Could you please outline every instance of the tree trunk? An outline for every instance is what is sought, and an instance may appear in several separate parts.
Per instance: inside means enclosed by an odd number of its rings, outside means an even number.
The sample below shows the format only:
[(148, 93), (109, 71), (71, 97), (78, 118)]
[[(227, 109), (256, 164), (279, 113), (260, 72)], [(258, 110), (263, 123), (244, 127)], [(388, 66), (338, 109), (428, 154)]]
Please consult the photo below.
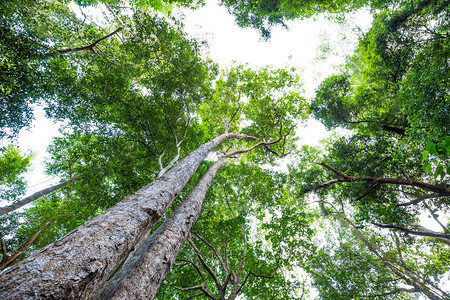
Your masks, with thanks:
[(194, 173), (199, 165), (210, 152), (228, 138), (243, 138), (256, 140), (256, 138), (245, 135), (231, 133), (222, 135), (201, 146), (193, 151), (164, 175), (153, 182), (127, 197), (104, 213), (89, 221), (75, 230), (26, 259), (5, 270), (1, 275), (0, 298), (5, 299), (89, 299), (98, 294), (105, 282), (141, 238), (160, 218)]
[(213, 181), (217, 171), (224, 165), (224, 161), (221, 159), (212, 166), (209, 169), (198, 182), (189, 195), (176, 209), (172, 214), (151, 236), (148, 240), (127, 262), (118, 273), (117, 272), (97, 299), (153, 299), (155, 296), (161, 284), (174, 262), (192, 227), (200, 214), (202, 205), (206, 192)]
[(0, 209), (0, 216), (1, 216), (15, 210), (28, 204), (52, 192), (62, 188), (72, 183), (77, 180), (80, 176), (76, 176), (66, 181), (50, 187), (37, 192), (32, 195), (12, 204), (8, 206), (2, 207)]

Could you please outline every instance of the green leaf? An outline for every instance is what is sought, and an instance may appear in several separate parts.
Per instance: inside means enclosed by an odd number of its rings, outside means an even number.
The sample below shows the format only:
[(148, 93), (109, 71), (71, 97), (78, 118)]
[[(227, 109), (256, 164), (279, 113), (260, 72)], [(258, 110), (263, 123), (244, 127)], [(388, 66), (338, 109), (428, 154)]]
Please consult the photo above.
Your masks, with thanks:
[(432, 174), (431, 169), (432, 171), (431, 165), (429, 163), (425, 163), (427, 164), (424, 164), (422, 169), (431, 175)]
[(435, 144), (432, 142), (428, 142), (426, 148), (427, 151), (431, 154), (436, 154), (438, 153), (436, 148), (436, 144)]
[(422, 161), (426, 161), (428, 160), (428, 156), (429, 152), (427, 150), (423, 150), (425, 151), (422, 151)]
[(441, 176), (442, 179), (445, 175), (445, 173), (444, 168), (442, 164), (439, 164), (436, 169), (435, 174), (434, 172), (434, 176), (435, 180), (438, 176)]

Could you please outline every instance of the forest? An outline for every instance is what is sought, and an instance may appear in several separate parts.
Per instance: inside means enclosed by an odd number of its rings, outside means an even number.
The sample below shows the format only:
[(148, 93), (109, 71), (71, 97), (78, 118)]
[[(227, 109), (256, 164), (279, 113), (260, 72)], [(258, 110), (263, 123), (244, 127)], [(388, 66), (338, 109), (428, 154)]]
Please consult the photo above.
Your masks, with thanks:
[[(210, 299), (215, 300), (282, 299), (450, 299), (450, 0), (217, 0), (222, 10), (231, 15), (238, 26), (257, 32), (262, 42), (271, 40), (277, 27), (288, 31), (290, 22), (324, 17), (333, 22), (345, 22), (345, 16), (366, 9), (374, 17), (369, 29), (358, 37), (357, 45), (339, 68), (315, 87), (312, 98), (304, 93), (304, 79), (294, 66), (254, 68), (245, 63), (224, 67), (205, 55), (203, 42), (187, 34), (182, 20), (172, 13), (180, 9), (194, 12), (213, 0), (0, 0), (0, 299)], [(47, 150), (46, 173), (59, 181), (29, 196), (27, 180), (35, 154), (17, 146), (21, 133), (33, 126), (38, 106), (59, 129), (60, 135), (52, 139)], [(302, 125), (312, 119), (317, 120), (331, 133), (317, 145), (301, 143)]]

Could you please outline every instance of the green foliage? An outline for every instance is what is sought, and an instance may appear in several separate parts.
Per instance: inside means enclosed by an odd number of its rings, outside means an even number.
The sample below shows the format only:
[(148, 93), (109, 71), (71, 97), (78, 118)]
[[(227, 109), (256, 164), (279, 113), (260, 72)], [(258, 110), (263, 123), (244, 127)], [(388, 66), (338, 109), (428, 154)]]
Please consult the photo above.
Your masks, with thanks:
[(341, 227), (337, 224), (333, 224), (326, 233), (326, 239), (336, 241), (333, 243), (329, 243), (316, 249), (313, 255), (307, 257), (306, 269), (311, 275), (313, 282), (313, 286), (318, 289), (319, 295), (319, 299), (371, 299), (384, 296), (389, 297), (398, 297), (402, 299), (415, 299), (414, 295), (409, 294), (398, 287), (398, 280), (397, 276), (387, 268), (386, 264), (370, 251), (362, 241), (351, 235), (349, 228)]
[(24, 1), (1, 1), (0, 6), (0, 65), (0, 138), (14, 138), (21, 128), (29, 126), (33, 118), (33, 106), (43, 100), (47, 101), (55, 97), (55, 94), (60, 93), (70, 88), (70, 82), (76, 74), (76, 69), (70, 59), (61, 54), (56, 50), (88, 45), (105, 34), (92, 24), (88, 24), (77, 18), (67, 5), (67, 1), (38, 1), (26, 0)]
[(75, 0), (76, 3), (81, 6), (91, 6), (100, 4), (117, 5), (124, 4), (128, 4), (132, 6), (141, 7), (150, 7), (157, 11), (165, 12), (170, 9), (174, 5), (181, 7), (188, 7), (192, 9), (198, 8), (199, 6), (204, 5), (204, 0)]
[[(373, 176), (389, 178), (401, 178), (433, 183), (442, 186), (447, 186), (446, 177), (447, 158), (448, 114), (448, 69), (445, 64), (448, 56), (448, 39), (445, 35), (448, 31), (448, 2), (410, 1), (395, 5), (389, 10), (381, 10), (376, 15), (371, 29), (360, 42), (358, 49), (348, 63), (346, 72), (326, 79), (317, 90), (311, 106), (314, 115), (329, 129), (341, 127), (352, 130), (349, 138), (331, 139), (326, 146), (323, 161), (349, 176)], [(317, 190), (317, 194), (325, 201), (332, 197), (335, 203), (348, 203), (355, 205), (358, 222), (364, 226), (371, 222), (381, 222), (406, 226), (412, 224), (428, 205), (419, 201), (414, 205), (402, 207), (398, 205), (421, 197), (429, 191), (405, 186), (385, 185), (379, 186), (366, 182), (355, 182), (347, 185), (335, 185), (323, 190)], [(319, 171), (317, 166), (302, 171), (302, 176), (310, 170), (322, 174), (314, 180), (308, 180), (310, 187), (336, 178), (336, 174), (325, 170)], [(448, 197), (444, 196), (427, 201), (434, 209), (448, 211)]]
[(26, 183), (24, 179), (21, 175), (26, 172), (31, 163), (32, 155), (25, 155), (21, 154), (19, 149), (13, 145), (10, 145), (0, 150), (0, 182), (1, 186), (0, 193), (0, 199), (5, 201), (14, 201), (24, 194), (26, 187)]
[(352, 105), (349, 103), (348, 95), (350, 88), (350, 83), (347, 76), (343, 75), (337, 75), (330, 77), (323, 81), (317, 90), (316, 95), (311, 104), (311, 109), (315, 118), (320, 119), (327, 129), (332, 129), (344, 123), (348, 122), (349, 119), (353, 117)]
[(0, 155), (0, 182), (2, 185), (5, 184), (10, 183), (16, 180), (19, 175), (25, 172), (30, 165), (31, 160), (31, 156), (25, 156), (21, 155), (19, 149), (12, 145), (11, 145), (3, 149)]
[(369, 1), (365, 0), (351, 1), (346, 0), (320, 1), (314, 1), (284, 0), (280, 1), (272, 0), (267, 1), (253, 0), (249, 1), (237, 0), (221, 0), (221, 4), (227, 8), (230, 13), (235, 16), (237, 24), (242, 27), (252, 27), (258, 30), (263, 38), (268, 39), (271, 34), (271, 28), (276, 25), (288, 26), (284, 23), (289, 20), (306, 18), (321, 13), (328, 13), (337, 14), (352, 11), (362, 7), (372, 2), (377, 7), (385, 1)]
[(424, 151), (422, 151), (423, 170), (434, 176), (435, 179), (440, 176), (443, 178), (447, 175), (450, 175), (450, 163), (449, 159), (450, 153), (450, 137), (448, 136), (440, 139), (437, 143), (432, 142), (428, 142)]
[(414, 140), (423, 141), (448, 135), (449, 115), (440, 113), (449, 110), (448, 89), (448, 68), (445, 57), (449, 56), (448, 42), (446, 38), (449, 16), (446, 1), (438, 1), (432, 4), (428, 1), (411, 1), (402, 5), (392, 6), (396, 9), (380, 11), (376, 16), (371, 29), (361, 41), (353, 57), (349, 59), (346, 73), (333, 76), (324, 81), (318, 89), (311, 106), (315, 116), (321, 120), (327, 128), (343, 127), (357, 130), (366, 134), (380, 130), (397, 134), (398, 138), (407, 135)]
[[(104, 13), (104, 28), (78, 18), (65, 1), (0, 1), (0, 138), (14, 138), (20, 129), (31, 124), (33, 105), (42, 104), (52, 119), (66, 122), (62, 137), (54, 139), (49, 149), (48, 173), (65, 179), (80, 176), (75, 183), (37, 201), (25, 212), (14, 212), (0, 219), (3, 237), (9, 253), (15, 252), (40, 230), (45, 229), (20, 258), (27, 256), (106, 210), (131, 193), (158, 177), (163, 168), (180, 159), (204, 142), (224, 132), (246, 133), (266, 142), (281, 140), (276, 144), (257, 149), (223, 168), (208, 192), (201, 215), (193, 230), (208, 243), (194, 234), (191, 239), (222, 283), (228, 277), (243, 285), (238, 294), (244, 299), (293, 299), (309, 288), (300, 268), (308, 273), (321, 299), (357, 299), (395, 296), (404, 299), (414, 298), (402, 285), (415, 286), (405, 279), (409, 273), (418, 274), (420, 283), (431, 290), (439, 286), (439, 281), (448, 270), (449, 252), (438, 240), (391, 233), (383, 229), (374, 229), (372, 222), (412, 228), (426, 209), (436, 218), (440, 211), (448, 212), (449, 196), (443, 195), (406, 206), (399, 205), (427, 195), (428, 190), (408, 186), (384, 185), (355, 181), (315, 190), (312, 198), (304, 196), (304, 190), (326, 182), (333, 182), (339, 176), (315, 163), (324, 162), (348, 176), (374, 176), (421, 181), (448, 187), (450, 142), (449, 138), (448, 59), (448, 1), (227, 1), (221, 1), (236, 18), (239, 25), (257, 28), (268, 39), (272, 25), (321, 13), (341, 14), (368, 5), (377, 9), (372, 28), (361, 41), (344, 72), (328, 78), (319, 86), (309, 108), (301, 95), (299, 80), (294, 69), (274, 69), (270, 67), (253, 70), (246, 66), (235, 66), (221, 72), (213, 62), (201, 58), (197, 42), (188, 38), (179, 21), (157, 17), (148, 10), (168, 11), (172, 5), (192, 7), (202, 4), (196, 1), (126, 1), (133, 9), (124, 9), (117, 5), (125, 1), (78, 0), (79, 5), (111, 4), (112, 13)], [(173, 286), (185, 288), (202, 284), (217, 296), (221, 292), (205, 269), (203, 280), (194, 267), (202, 265), (192, 245), (186, 244), (159, 295), (159, 299), (176, 299), (194, 296), (196, 292), (176, 290)], [(308, 117), (309, 111), (329, 129), (342, 127), (350, 130), (346, 137), (333, 136), (319, 147), (304, 146), (295, 153), (287, 174), (268, 171), (266, 163), (275, 164), (274, 152), (284, 154), (295, 149), (294, 125)], [(1, 150), (0, 168), (2, 200), (14, 201), (24, 192), (25, 184), (21, 177), (31, 160), (11, 146)], [(320, 224), (313, 214), (320, 210), (322, 216), (342, 215), (344, 209), (350, 212), (346, 223)], [(175, 202), (179, 203), (212, 162), (204, 162)], [(225, 142), (220, 148), (230, 152), (252, 146), (256, 142), (240, 141)], [(74, 49), (90, 45), (114, 31), (111, 36), (83, 51)], [(389, 262), (405, 274), (401, 277), (389, 268)], [(318, 208), (308, 209), (308, 201), (318, 202)]]
[[(281, 154), (294, 147), (295, 139), (293, 129), (297, 122), (307, 117), (307, 107), (305, 99), (300, 96), (299, 78), (294, 74), (294, 70), (264, 68), (257, 70), (253, 70), (245, 66), (237, 66), (221, 73), (215, 83), (215, 91), (211, 100), (203, 103), (199, 110), (202, 124), (211, 137), (226, 132), (240, 132), (257, 137), (262, 141), (269, 142), (278, 140), (281, 136), (281, 142), (269, 147), (273, 150)], [(245, 156), (247, 160), (269, 160), (273, 155), (258, 148)], [(245, 141), (233, 141), (232, 150), (242, 149), (246, 145)]]

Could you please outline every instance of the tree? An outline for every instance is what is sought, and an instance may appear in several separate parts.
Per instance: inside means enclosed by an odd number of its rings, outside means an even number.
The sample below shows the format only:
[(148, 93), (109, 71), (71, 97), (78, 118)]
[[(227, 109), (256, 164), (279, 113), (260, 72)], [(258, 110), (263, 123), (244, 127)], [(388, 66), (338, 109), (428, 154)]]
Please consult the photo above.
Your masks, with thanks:
[(199, 216), (205, 195), (217, 172), (224, 164), (224, 159), (219, 157), (219, 161), (212, 165), (195, 186), (185, 200), (176, 209), (170, 216), (150, 237), (147, 242), (134, 252), (124, 265), (111, 279), (100, 294), (99, 299), (105, 299), (142, 298), (154, 298), (158, 290), (161, 283), (170, 269), (181, 247), (185, 242), (189, 232)]
[[(293, 271), (295, 257), (292, 253), (294, 243), (286, 243), (284, 250), (281, 241), (277, 239), (283, 227), (279, 219), (267, 218), (279, 210), (277, 208), (292, 200), (279, 193), (285, 183), (285, 176), (276, 173), (262, 170), (256, 166), (241, 163), (227, 166), (220, 173), (208, 191), (199, 220), (195, 225), (187, 244), (183, 248), (156, 299), (199, 297), (203, 296), (209, 299), (234, 299), (238, 296), (253, 299), (282, 299), (291, 298), (303, 287), (303, 283), (288, 277), (285, 273)], [(307, 244), (312, 233), (307, 226), (302, 227), (292, 226), (298, 230), (299, 243)], [(301, 214), (300, 210), (291, 216), (299, 223), (307, 223), (307, 214)], [(286, 214), (280, 217), (286, 223)], [(252, 233), (258, 231), (257, 235)]]
[(252, 27), (260, 31), (262, 37), (266, 39), (270, 38), (271, 32), (271, 28), (275, 25), (281, 25), (287, 28), (286, 22), (290, 20), (308, 18), (321, 13), (340, 14), (353, 11), (359, 8), (370, 5), (373, 8), (380, 8), (385, 6), (394, 1), (386, 1), (380, 0), (370, 1), (366, 0), (350, 1), (344, 0), (322, 1), (276, 1), (272, 0), (268, 1), (260, 1), (254, 0), (250, 1), (230, 0), (222, 0), (221, 4), (226, 7), (231, 14), (235, 16), (237, 24), (242, 27)]
[[(345, 299), (362, 297), (366, 298), (385, 297), (400, 297), (404, 299), (415, 299), (414, 293), (420, 292), (431, 299), (444, 299), (448, 296), (436, 285), (437, 281), (432, 275), (444, 265), (434, 261), (420, 261), (420, 264), (415, 263), (421, 255), (420, 250), (413, 249), (404, 238), (394, 233), (387, 236), (380, 232), (375, 232), (358, 228), (342, 211), (338, 212), (333, 211), (327, 203), (326, 205), (330, 210), (330, 216), (334, 216), (329, 231), (330, 236), (337, 231), (338, 238), (332, 238), (337, 242), (317, 249), (314, 256), (308, 257), (306, 269), (312, 276), (315, 285), (319, 290), (322, 299)], [(448, 257), (444, 251), (443, 256), (437, 255), (433, 258), (446, 261)], [(400, 281), (404, 285), (399, 285)]]
[[(187, 182), (206, 155), (228, 138), (254, 138), (248, 135), (227, 133), (216, 138), (192, 152), (167, 173), (156, 180), (155, 184), (146, 187), (140, 191), (152, 190), (151, 203), (149, 208), (148, 196), (138, 197), (131, 196), (99, 217), (95, 218), (67, 236), (68, 240), (64, 238), (38, 255), (48, 257), (68, 246), (67, 251), (72, 251), (78, 246), (69, 244), (75, 242), (86, 251), (79, 263), (72, 259), (70, 268), (82, 272), (74, 276), (78, 278), (74, 283), (72, 273), (67, 271), (68, 266), (63, 266), (63, 261), (68, 262), (66, 258), (61, 258), (60, 262), (52, 261), (66, 271), (53, 270), (61, 280), (58, 288), (52, 289), (55, 297), (78, 297), (84, 295), (95, 295), (111, 273), (162, 215)], [(167, 141), (161, 134), (151, 135), (155, 127), (146, 125), (146, 114), (141, 109), (152, 110), (152, 101), (159, 100), (158, 105), (163, 104), (165, 122), (172, 131), (180, 120), (180, 111), (186, 114), (186, 106), (190, 104), (194, 107), (198, 98), (186, 99), (198, 90), (191, 82), (187, 85), (179, 80), (196, 78), (197, 73), (189, 77), (189, 73), (179, 77), (165, 69), (168, 63), (162, 64), (160, 54), (156, 58), (161, 73), (145, 73), (139, 64), (112, 65), (107, 61), (100, 60), (98, 67), (108, 67), (108, 71), (112, 68), (125, 67), (128, 71), (113, 74), (128, 74), (112, 78), (109, 72), (97, 72), (80, 78), (80, 83), (89, 78), (90, 85), (83, 84), (77, 90), (81, 98), (61, 97), (61, 101), (80, 101), (75, 103), (60, 102), (52, 112), (56, 116), (69, 116), (74, 125), (83, 130), (92, 137), (92, 129), (103, 128), (108, 129), (109, 123), (113, 129), (105, 130), (103, 134), (120, 134), (123, 130), (133, 142), (135, 135), (151, 154), (157, 156), (158, 143)], [(296, 103), (302, 100), (296, 93), (285, 88), (285, 82), (292, 82), (292, 77), (289, 72), (264, 70), (259, 74), (267, 80), (258, 80), (258, 73), (250, 70), (243, 70), (242, 83), (247, 87), (245, 91), (249, 101), (244, 110), (247, 116), (254, 123), (243, 132), (254, 132), (265, 139), (275, 135), (275, 139), (271, 141), (263, 141), (246, 150), (235, 150), (232, 155), (247, 152), (261, 146), (275, 154), (279, 147), (284, 153), (288, 142), (287, 137), (292, 130), (294, 117), (297, 112), (301, 112), (303, 106), (296, 107)], [(124, 47), (133, 47), (135, 58), (126, 56), (127, 61), (134, 59), (152, 68), (147, 54), (144, 62), (138, 51), (154, 51), (145, 44), (149, 32), (135, 38), (145, 43), (142, 48), (140, 44), (124, 44)], [(191, 63), (192, 57), (187, 48), (187, 57), (171, 56), (172, 44), (163, 44), (157, 46), (167, 48), (168, 61), (182, 59), (183, 64), (173, 70), (178, 73), (184, 68), (203, 68)], [(150, 96), (142, 95), (128, 76), (136, 71), (140, 76), (140, 82), (151, 87)], [(144, 14), (140, 17), (137, 30), (153, 30), (154, 19)], [(69, 173), (76, 169), (80, 156), (79, 152), (73, 152), (78, 160), (54, 167)], [(32, 267), (26, 260), (4, 273), (4, 278)], [(123, 233), (118, 229), (114, 230), (117, 241), (112, 241), (110, 235), (112, 228), (102, 225), (116, 223), (121, 219)], [(82, 247), (89, 238), (89, 231), (92, 239), (95, 235), (98, 243), (105, 252), (99, 251), (95, 243), (89, 243), (94, 247), (90, 249)], [(178, 33), (163, 26), (161, 32), (178, 39)], [(123, 238), (128, 242), (119, 246), (122, 250), (109, 252), (107, 244), (111, 242), (111, 247), (117, 247)], [(137, 105), (136, 117), (130, 119), (128, 112), (123, 110)], [(93, 255), (99, 258), (96, 263), (89, 262), (88, 272), (84, 266)], [(97, 83), (100, 88), (102, 97), (109, 96), (108, 105), (98, 96)], [(40, 293), (47, 293), (49, 288), (46, 283), (42, 282), (33, 287), (42, 284)], [(102, 85), (104, 76), (114, 83), (107, 86)], [(143, 201), (140, 210), (131, 200)], [(104, 242), (100, 242), (101, 228), (105, 229)], [(184, 41), (175, 39), (175, 43), (180, 42), (182, 47), (190, 47)], [(126, 93), (130, 102), (124, 102), (121, 93)], [(67, 290), (63, 287), (71, 286), (70, 294), (65, 294)], [(81, 101), (89, 95), (90, 103)], [(147, 129), (144, 135), (142, 139), (142, 129)], [(271, 146), (281, 141), (281, 146)], [(33, 271), (27, 269), (26, 273), (31, 274)], [(76, 134), (73, 141), (79, 141)], [(87, 110), (83, 103), (90, 105)], [(131, 222), (131, 227), (125, 224)], [(268, 117), (270, 110), (273, 114)], [(152, 78), (145, 78), (146, 74)], [(262, 115), (263, 110), (268, 113)], [(38, 266), (37, 273), (41, 272)], [(249, 89), (250, 84), (254, 89)], [(260, 95), (265, 95), (261, 100)]]
[[(2, 287), (2, 293), (6, 295), (25, 295), (30, 293), (35, 294), (39, 288), (41, 296), (61, 297), (65, 298), (70, 297), (94, 296), (103, 284), (149, 228), (153, 226), (185, 185), (204, 158), (223, 141), (229, 138), (250, 138), (245, 135), (225, 134), (203, 145), (186, 157), (166, 174), (153, 183), (133, 194), (105, 213), (79, 227), (64, 238), (59, 240), (49, 247), (7, 270), (1, 275), (5, 283)], [(53, 278), (58, 278), (58, 282), (49, 282), (39, 278), (45, 278), (47, 272)], [(23, 281), (17, 282), (15, 274), (22, 274)], [(77, 252), (77, 258), (72, 257), (73, 250)], [(35, 265), (40, 260), (42, 264)], [(26, 279), (27, 274), (32, 277)]]
[[(304, 297), (308, 282), (299, 273), (301, 268), (309, 273), (322, 298), (409, 296), (412, 292), (438, 299), (448, 297), (439, 282), (448, 269), (448, 229), (439, 213), (448, 211), (447, 161), (450, 149), (448, 141), (446, 65), (448, 32), (447, 1), (421, 1), (389, 3), (389, 10), (378, 10), (372, 29), (362, 40), (345, 72), (329, 78), (319, 87), (311, 105), (314, 115), (330, 128), (344, 127), (351, 130), (346, 137), (333, 137), (324, 144), (324, 149), (305, 147), (296, 152), (295, 124), (306, 117), (307, 103), (299, 94), (299, 78), (290, 70), (275, 70), (269, 67), (255, 70), (240, 65), (224, 70), (200, 57), (197, 43), (186, 37), (178, 21), (156, 17), (145, 9), (147, 3), (156, 7), (164, 2), (143, 1), (140, 7), (101, 6), (107, 25), (97, 23), (81, 10), (80, 18), (63, 2), (30, 2), (2, 4), (2, 59), (6, 76), (1, 83), (3, 107), (2, 137), (12, 139), (19, 129), (27, 125), (34, 103), (45, 105), (49, 117), (65, 122), (64, 135), (53, 142), (47, 172), (60, 176), (62, 182), (78, 178), (69, 185), (34, 201), (32, 207), (23, 212), (15, 211), (2, 218), (4, 237), (2, 241), (2, 267), (13, 265), (2, 272), (2, 295), (65, 298), (118, 298), (137, 293), (152, 298), (182, 248), (177, 264), (188, 263), (183, 269), (173, 269), (160, 297), (166, 297), (177, 286), (176, 296), (222, 299), (274, 297), (271, 292), (282, 298)], [(345, 12), (361, 6), (366, 2), (333, 2), (329, 3), (249, 3), (236, 9), (255, 26), (264, 26), (266, 21), (282, 22), (286, 18), (308, 16), (325, 11)], [(307, 201), (317, 201), (323, 216), (334, 216), (341, 227), (334, 245), (319, 245), (313, 233), (321, 230), (306, 207)], [(221, 161), (207, 171), (203, 160), (213, 151), (230, 161), (213, 182)], [(290, 152), (298, 158), (286, 174), (267, 171)], [(430, 232), (420, 227), (418, 215), (428, 211), (443, 232)], [(386, 1), (376, 1), (371, 7), (382, 8)], [(9, 160), (6, 168), (20, 170)], [(238, 188), (245, 183), (245, 192)]]
[[(439, 115), (438, 110), (448, 110), (448, 105), (446, 88), (441, 79), (448, 77), (448, 69), (441, 57), (448, 57), (448, 44), (446, 40), (448, 17), (447, 2), (414, 1), (389, 11), (380, 11), (375, 17), (372, 28), (361, 41), (354, 55), (348, 62), (345, 73), (330, 77), (321, 84), (312, 103), (312, 108), (316, 117), (322, 120), (329, 129), (339, 126), (369, 131), (383, 130), (402, 135), (406, 134), (415, 139), (434, 139), (449, 135), (447, 115), (437, 119), (433, 116)], [(421, 120), (426, 120), (423, 124)]]

